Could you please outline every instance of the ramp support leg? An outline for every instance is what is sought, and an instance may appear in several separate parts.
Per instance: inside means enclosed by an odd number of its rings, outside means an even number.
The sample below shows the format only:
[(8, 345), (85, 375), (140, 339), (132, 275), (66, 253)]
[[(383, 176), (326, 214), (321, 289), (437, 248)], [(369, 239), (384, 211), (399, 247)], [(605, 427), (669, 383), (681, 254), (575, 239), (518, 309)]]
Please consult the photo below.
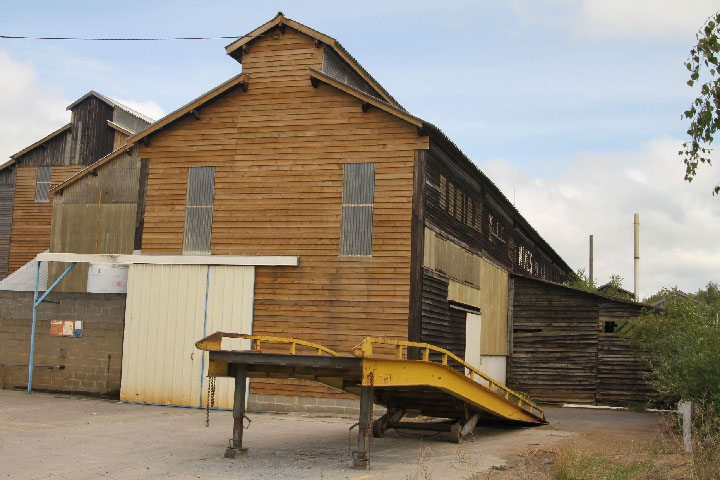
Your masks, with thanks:
[(225, 453), (225, 458), (238, 458), (247, 455), (247, 448), (243, 448), (242, 444), (243, 434), (243, 423), (245, 418), (246, 404), (247, 366), (239, 364), (234, 367), (235, 382), (233, 412), (233, 436), (229, 443), (230, 444)]
[(455, 443), (460, 443), (464, 437), (471, 433), (474, 429), (478, 422), (479, 418), (479, 414), (474, 414), (464, 425), (460, 422), (456, 423), (451, 427), (450, 432), (450, 436), (451, 440)]
[(369, 447), (372, 425), (373, 393), (373, 386), (361, 386), (360, 411), (358, 429), (358, 443), (357, 448), (353, 453), (353, 468), (360, 469), (369, 469)]

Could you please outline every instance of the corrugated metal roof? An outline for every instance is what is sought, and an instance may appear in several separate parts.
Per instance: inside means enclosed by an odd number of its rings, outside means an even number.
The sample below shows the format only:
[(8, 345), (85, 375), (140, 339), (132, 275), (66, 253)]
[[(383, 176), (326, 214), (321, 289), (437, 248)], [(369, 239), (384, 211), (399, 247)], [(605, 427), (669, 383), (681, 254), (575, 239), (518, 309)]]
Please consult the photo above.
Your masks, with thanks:
[(119, 108), (148, 123), (153, 123), (155, 120), (140, 113), (128, 107), (117, 101), (99, 93), (96, 91), (92, 90), (72, 103), (67, 108), (67, 110), (72, 110), (77, 105), (89, 97), (93, 96), (115, 108)]
[[(34, 291), (37, 272), (36, 262), (34, 260), (27, 263), (0, 282), (0, 290), (7, 291)], [(47, 289), (48, 271), (48, 262), (41, 262), (39, 281), (39, 291), (44, 291)]]

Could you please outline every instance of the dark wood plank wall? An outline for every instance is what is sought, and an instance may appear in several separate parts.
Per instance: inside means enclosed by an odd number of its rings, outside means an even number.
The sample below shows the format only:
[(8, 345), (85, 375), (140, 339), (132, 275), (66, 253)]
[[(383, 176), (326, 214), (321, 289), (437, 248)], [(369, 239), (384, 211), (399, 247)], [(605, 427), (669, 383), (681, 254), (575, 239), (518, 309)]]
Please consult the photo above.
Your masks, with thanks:
[(0, 170), (0, 279), (5, 278), (8, 274), (9, 257), (13, 209), (16, 171), (16, 167), (11, 167)]
[(598, 310), (597, 303), (592, 295), (521, 277), (514, 277), (513, 325), (513, 350), (508, 369), (508, 385), (512, 388), (530, 395), (534, 401), (549, 403), (595, 403), (598, 344)]
[(84, 101), (75, 106), (72, 112), (73, 116), (73, 147), (69, 164), (89, 164), (112, 152), (115, 139), (115, 130), (106, 123), (113, 118), (113, 107), (91, 95)]
[(543, 250), (538, 241), (532, 242), (533, 235), (513, 219), (514, 212), (507, 200), (494, 194), (487, 179), (477, 179), (461, 166), (466, 160), (451, 157), (438, 143), (431, 141), (427, 164), (425, 196), (425, 222), (432, 228), (449, 235), (460, 244), (472, 252), (489, 256), (497, 263), (512, 271), (522, 272), (548, 280), (561, 282), (566, 280), (569, 271), (558, 262), (552, 260), (553, 252)]
[(67, 164), (67, 159), (70, 158), (73, 146), (73, 138), (75, 127), (70, 129), (53, 137), (43, 144), (36, 147), (16, 159), (16, 164), (20, 166), (57, 166)]
[(564, 286), (520, 276), (513, 276), (512, 341), (512, 353), (508, 368), (508, 385), (517, 390), (528, 394), (536, 401), (546, 403), (575, 403), (625, 405), (647, 401), (649, 389), (643, 381), (644, 368), (620, 337), (601, 335), (601, 313), (614, 312), (616, 320), (630, 320), (638, 315), (642, 307), (626, 302), (616, 301)]
[(657, 399), (657, 394), (648, 384), (646, 380), (649, 370), (633, 350), (620, 336), (613, 334), (600, 334), (598, 346), (598, 373), (596, 403), (602, 405), (616, 405), (631, 406), (635, 404), (645, 404)]
[[(323, 50), (310, 38), (287, 27), (284, 34), (259, 38), (250, 44), (243, 58), (243, 70), (250, 78), (248, 91), (237, 88), (199, 109), (199, 120), (189, 116), (151, 137), (149, 145), (141, 148), (140, 157), (150, 159), (142, 245), (144, 253), (178, 253), (182, 250), (188, 166), (216, 166), (214, 210), (211, 248), (212, 254), (300, 255), (300, 267), (257, 267), (253, 331), (260, 335), (293, 336), (321, 343), (346, 354), (367, 335), (406, 339), (408, 334), (411, 223), (415, 150), (428, 148), (428, 137), (419, 137), (415, 127), (378, 109), (361, 110), (361, 102), (327, 85), (311, 86), (307, 67), (322, 68)], [(374, 162), (376, 166), (372, 257), (339, 257), (343, 163)], [(252, 393), (331, 395), (328, 390), (308, 382), (300, 392), (293, 382), (273, 382), (253, 379)]]
[(463, 358), (465, 349), (465, 316), (459, 321), (457, 315), (451, 315), (448, 300), (448, 287), (449, 283), (447, 278), (425, 268), (423, 274), (422, 319), (423, 317), (420, 341), (444, 348)]

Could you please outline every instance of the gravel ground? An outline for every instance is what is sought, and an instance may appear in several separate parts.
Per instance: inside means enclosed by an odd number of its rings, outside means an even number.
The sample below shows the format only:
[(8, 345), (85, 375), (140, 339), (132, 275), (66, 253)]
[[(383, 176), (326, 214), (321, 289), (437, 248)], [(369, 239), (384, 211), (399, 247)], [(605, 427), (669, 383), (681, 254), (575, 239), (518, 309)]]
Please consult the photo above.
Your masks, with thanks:
[(545, 449), (578, 434), (603, 430), (632, 434), (654, 431), (658, 418), (650, 414), (601, 410), (546, 409), (546, 414), (551, 423), (543, 427), (511, 429), (481, 427), (459, 445), (450, 443), (446, 433), (423, 438), (410, 434), (401, 435), (390, 430), (385, 438), (373, 440), (371, 446), (371, 471), (350, 469), (349, 442), (356, 442), (357, 430), (347, 431), (357, 419), (295, 414), (249, 414), (252, 421), (243, 442), (249, 449), (249, 457), (234, 460), (222, 458), (232, 427), (231, 412), (211, 411), (210, 428), (205, 428), (205, 410), (127, 404), (84, 397), (0, 390), (0, 478), (25, 479), (86, 479), (102, 477), (132, 479), (156, 478), (271, 479), (408, 479), (419, 478), (464, 479), (514, 465), (522, 452)]

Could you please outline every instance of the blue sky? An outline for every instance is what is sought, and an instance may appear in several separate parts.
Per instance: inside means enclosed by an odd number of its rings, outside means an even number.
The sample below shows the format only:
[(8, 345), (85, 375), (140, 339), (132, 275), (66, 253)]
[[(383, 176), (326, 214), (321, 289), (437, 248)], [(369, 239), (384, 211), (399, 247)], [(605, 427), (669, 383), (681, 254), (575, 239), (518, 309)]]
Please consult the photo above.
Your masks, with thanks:
[[(0, 35), (126, 37), (222, 36), (246, 34), (279, 12), (339, 40), (388, 91), (412, 113), (441, 127), (505, 192), (544, 237), (575, 268), (586, 266), (587, 234), (595, 234), (597, 277), (603, 283), (611, 273), (621, 273), (632, 286), (632, 213), (642, 214), (642, 295), (649, 295), (663, 285), (677, 285), (690, 292), (719, 277), (720, 198), (710, 196), (710, 188), (720, 177), (718, 169), (702, 169), (701, 178), (689, 185), (682, 181), (682, 166), (676, 153), (688, 126), (679, 118), (696, 93), (685, 84), (684, 60), (704, 19), (720, 7), (716, 1), (633, 0), (461, 1), (434, 2), (413, 1), (348, 3), (309, 0), (277, 2), (83, 2), (6, 2), (0, 22)], [(223, 52), (228, 40), (148, 42), (109, 42), (0, 40), (0, 107), (0, 156), (4, 158), (67, 122), (65, 106), (91, 89), (124, 101), (155, 117), (173, 110), (240, 71), (241, 66)]]

